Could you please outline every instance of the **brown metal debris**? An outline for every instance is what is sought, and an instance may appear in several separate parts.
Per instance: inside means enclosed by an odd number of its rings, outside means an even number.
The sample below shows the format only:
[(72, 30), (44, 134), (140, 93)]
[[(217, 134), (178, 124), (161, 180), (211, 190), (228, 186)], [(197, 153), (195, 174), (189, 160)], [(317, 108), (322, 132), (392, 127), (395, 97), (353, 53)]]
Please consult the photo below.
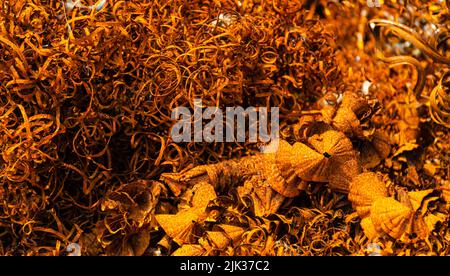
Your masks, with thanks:
[[(141, 1), (81, 0), (77, 1), (3, 0), (0, 7), (0, 255), (72, 255), (70, 248), (78, 244), (82, 255), (369, 255), (450, 255), (449, 211), (450, 207), (450, 76), (449, 1), (380, 1), (380, 7), (369, 7), (367, 1), (294, 1), (236, 0), (212, 1), (193, 0)], [(259, 143), (241, 142), (174, 142), (170, 134), (175, 122), (170, 113), (177, 107), (193, 108), (198, 97), (205, 107), (279, 107), (280, 139), (269, 146), (276, 151), (258, 152)]]

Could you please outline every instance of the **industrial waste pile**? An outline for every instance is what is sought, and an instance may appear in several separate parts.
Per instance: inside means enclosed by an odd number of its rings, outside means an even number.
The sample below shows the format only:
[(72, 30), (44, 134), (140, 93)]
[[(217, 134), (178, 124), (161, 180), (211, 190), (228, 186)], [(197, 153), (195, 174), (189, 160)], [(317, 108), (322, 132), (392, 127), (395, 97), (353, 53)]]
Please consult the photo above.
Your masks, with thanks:
[[(192, 255), (201, 256), (394, 255), (450, 255), (450, 52), (450, 1), (215, 0), (113, 0), (0, 0), (0, 255)], [(171, 133), (178, 121), (171, 113), (178, 108), (195, 109), (199, 98), (203, 108), (279, 108), (279, 139), (272, 141), (176, 141)]]

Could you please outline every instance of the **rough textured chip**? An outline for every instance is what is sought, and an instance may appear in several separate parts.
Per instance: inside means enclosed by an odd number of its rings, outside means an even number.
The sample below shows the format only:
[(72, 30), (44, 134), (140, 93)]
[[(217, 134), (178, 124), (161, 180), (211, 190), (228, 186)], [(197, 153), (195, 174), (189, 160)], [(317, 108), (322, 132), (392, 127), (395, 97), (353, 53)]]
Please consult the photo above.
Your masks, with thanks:
[(349, 186), (354, 177), (360, 173), (360, 168), (359, 163), (356, 156), (346, 156), (339, 159), (335, 160), (330, 167), (331, 171), (329, 178), (329, 187), (333, 190), (338, 192), (347, 193), (349, 192)]
[(298, 195), (300, 191), (297, 188), (298, 184), (301, 180), (296, 175), (294, 169), (292, 165), (294, 161), (292, 157), (292, 146), (285, 141), (281, 139), (279, 143), (278, 149), (275, 154), (266, 155), (267, 163), (265, 164), (265, 168), (264, 173), (267, 181), (273, 189), (282, 195), (286, 197), (294, 197)]
[(350, 185), (349, 199), (352, 203), (353, 208), (355, 208), (358, 213), (360, 217), (364, 218), (370, 215), (370, 209), (373, 203), (376, 199), (386, 197), (388, 196), (387, 191), (385, 184), (376, 173), (368, 172), (367, 173), (363, 173), (355, 177), (352, 181)]
[(202, 256), (205, 252), (204, 248), (200, 245), (196, 244), (185, 244), (172, 253), (172, 256)]
[(193, 226), (193, 222), (197, 221), (200, 217), (201, 213), (197, 210), (188, 210), (174, 215), (163, 214), (155, 216), (158, 223), (163, 229), (167, 235), (179, 244), (183, 244), (189, 242), (191, 238), (191, 231)]
[(392, 238), (398, 239), (409, 229), (407, 229), (413, 217), (413, 212), (411, 209), (390, 197), (384, 197), (376, 200), (373, 204), (370, 211), (373, 224), (376, 229), (380, 229)]
[(316, 151), (323, 155), (326, 154), (333, 156), (339, 157), (353, 154), (353, 146), (349, 138), (348, 138), (341, 132), (336, 131), (332, 130), (329, 130), (322, 133), (313, 135), (308, 139), (308, 143), (310, 143)]
[(348, 192), (348, 186), (352, 178), (360, 172), (360, 168), (355, 151), (351, 142), (343, 133), (332, 130), (328, 130), (322, 133), (314, 135), (307, 140), (314, 148), (310, 148), (303, 144), (299, 143), (294, 144), (293, 149), (298, 162), (296, 169), (297, 174), (304, 180), (309, 181), (326, 182), (330, 181), (330, 187), (338, 191)]
[(379, 232), (376, 229), (370, 217), (366, 217), (361, 220), (361, 226), (364, 231), (364, 233), (368, 238), (372, 240), (378, 237), (379, 236)]
[(224, 232), (209, 231), (208, 230), (207, 235), (209, 239), (217, 249), (223, 249), (227, 247), (229, 245), (230, 241), (230, 240)]
[(360, 127), (360, 123), (358, 118), (350, 108), (342, 107), (337, 110), (337, 111), (334, 118), (333, 119), (333, 126), (340, 131), (351, 137), (361, 133), (362, 131)]
[(213, 200), (217, 198), (217, 196), (213, 186), (205, 182), (201, 182), (193, 187), (192, 191), (193, 193), (193, 197), (191, 203), (193, 208), (198, 208), (202, 209), (206, 208), (209, 203)]
[(206, 217), (205, 210), (208, 204), (217, 197), (213, 187), (209, 183), (201, 182), (193, 187), (190, 191), (192, 194), (188, 197), (192, 197), (191, 202), (191, 208), (180, 211), (174, 215), (163, 214), (157, 215), (155, 217), (158, 223), (164, 230), (168, 236), (174, 239), (174, 241), (181, 245), (190, 241), (191, 237), (191, 231), (194, 222), (195, 222)]
[(297, 162), (295, 169), (296, 173), (304, 180), (309, 181), (324, 182), (328, 181), (329, 171), (329, 159), (326, 158), (321, 154), (302, 143), (295, 143), (293, 146), (293, 151), (294, 157)]

